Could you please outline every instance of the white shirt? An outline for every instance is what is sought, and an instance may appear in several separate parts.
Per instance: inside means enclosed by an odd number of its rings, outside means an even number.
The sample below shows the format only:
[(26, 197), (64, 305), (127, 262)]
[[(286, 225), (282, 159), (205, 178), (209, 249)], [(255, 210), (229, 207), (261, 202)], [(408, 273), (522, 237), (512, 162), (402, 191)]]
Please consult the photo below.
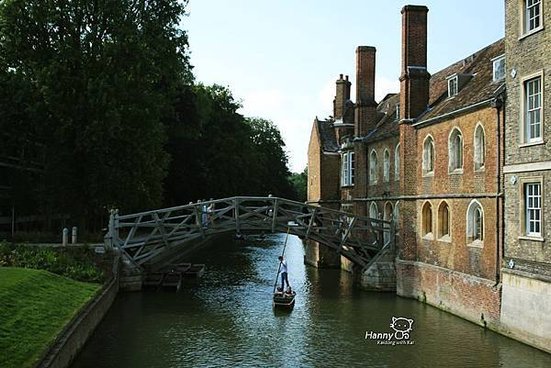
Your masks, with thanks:
[(285, 260), (282, 260), (281, 263), (281, 270), (282, 274), (283, 272), (287, 273), (288, 272), (287, 265)]

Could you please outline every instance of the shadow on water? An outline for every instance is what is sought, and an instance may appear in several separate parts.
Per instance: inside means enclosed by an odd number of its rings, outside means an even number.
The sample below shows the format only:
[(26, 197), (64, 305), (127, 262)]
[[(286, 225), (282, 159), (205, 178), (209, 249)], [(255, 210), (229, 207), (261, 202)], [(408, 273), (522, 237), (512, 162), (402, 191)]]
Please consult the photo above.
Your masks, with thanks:
[[(224, 238), (197, 253), (187, 261), (207, 264), (205, 276), (197, 282), (186, 283), (180, 293), (161, 292), (121, 293), (99, 328), (74, 363), (73, 367), (286, 367), (355, 366), (378, 367), (551, 367), (551, 356), (426, 305), (388, 293), (363, 292), (354, 287), (352, 276), (339, 270), (319, 270), (303, 266), (304, 251), (301, 241), (294, 236), (290, 236), (286, 253), (289, 269), (289, 280), (297, 295), (294, 309), (287, 311), (272, 308), (272, 293), (278, 265), (277, 257), (282, 251), (285, 234), (276, 234), (259, 241), (251, 240), (236, 242)], [(378, 340), (366, 339), (366, 332), (391, 333), (392, 316), (413, 319), (413, 329), (410, 333), (410, 345), (379, 344)]]

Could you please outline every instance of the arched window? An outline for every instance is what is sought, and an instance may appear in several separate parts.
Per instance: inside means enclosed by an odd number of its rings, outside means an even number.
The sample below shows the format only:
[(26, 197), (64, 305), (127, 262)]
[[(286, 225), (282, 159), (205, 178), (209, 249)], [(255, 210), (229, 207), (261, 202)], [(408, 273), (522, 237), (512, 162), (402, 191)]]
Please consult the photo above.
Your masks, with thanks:
[(389, 149), (385, 149), (384, 154), (384, 160), (383, 177), (385, 182), (388, 182), (390, 179), (390, 154), (388, 150)]
[[(392, 221), (393, 219), (393, 207), (391, 203), (386, 201), (384, 209), (384, 220), (387, 221)], [(387, 231), (384, 232), (384, 240), (386, 244), (390, 239), (390, 228), (389, 226), (385, 224), (385, 227), (387, 227)]]
[(423, 146), (423, 160), (422, 164), (423, 174), (424, 175), (432, 174), (434, 170), (434, 142), (432, 136), (429, 135), (425, 138)]
[(474, 200), (470, 204), (467, 211), (467, 243), (483, 244), (484, 236), (484, 214), (483, 209), (481, 205), (478, 201)]
[(449, 153), (449, 172), (452, 172), (456, 170), (461, 170), (463, 167), (463, 141), (462, 134), (458, 128), (454, 128), (451, 133), (449, 137), (448, 147)]
[(372, 150), (370, 155), (369, 166), (369, 175), (370, 173), (369, 182), (373, 184), (377, 183), (378, 177), (377, 178), (378, 171), (377, 154), (375, 150)]
[(422, 234), (423, 236), (432, 235), (432, 206), (430, 202), (426, 202), (423, 207), (422, 212)]
[(369, 217), (372, 218), (378, 219), (378, 208), (376, 203), (375, 202), (371, 202), (369, 213)]
[(450, 210), (448, 205), (444, 200), (440, 205), (438, 211), (438, 238), (450, 238)]
[(474, 169), (479, 170), (483, 169), (485, 164), (485, 136), (483, 127), (479, 124), (475, 129), (474, 142)]
[(393, 215), (394, 216), (392, 203), (388, 202), (385, 203), (384, 212), (384, 220), (389, 221), (393, 219)]
[(400, 178), (400, 143), (398, 143), (395, 149), (394, 164), (394, 178), (395, 180), (399, 180)]

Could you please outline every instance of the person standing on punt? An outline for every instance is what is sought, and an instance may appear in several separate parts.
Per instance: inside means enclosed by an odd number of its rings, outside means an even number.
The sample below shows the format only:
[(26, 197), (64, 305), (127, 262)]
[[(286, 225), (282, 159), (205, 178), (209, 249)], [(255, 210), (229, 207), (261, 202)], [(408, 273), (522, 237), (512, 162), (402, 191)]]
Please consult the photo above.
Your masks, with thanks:
[(281, 290), (283, 291), (285, 290), (284, 285), (285, 287), (285, 283), (289, 289), (290, 287), (288, 279), (288, 269), (287, 264), (283, 256), (279, 256), (278, 258), (280, 262), (281, 282)]

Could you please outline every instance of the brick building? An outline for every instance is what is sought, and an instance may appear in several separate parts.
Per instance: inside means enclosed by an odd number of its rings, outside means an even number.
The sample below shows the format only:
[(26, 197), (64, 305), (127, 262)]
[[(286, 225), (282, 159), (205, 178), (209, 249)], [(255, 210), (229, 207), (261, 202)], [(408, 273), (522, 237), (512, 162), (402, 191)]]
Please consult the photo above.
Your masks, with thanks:
[[(326, 121), (324, 127), (333, 133), (311, 137), (309, 153), (315, 152), (314, 147), (327, 145), (323, 137), (332, 139), (333, 159), (340, 159), (339, 178), (331, 179), (332, 187), (340, 185), (340, 208), (360, 215), (395, 220), (398, 225), (395, 289), (399, 295), (417, 298), (483, 325), (496, 326), (500, 316), (501, 221), (503, 208), (501, 171), (503, 156), (502, 150), (504, 71), (504, 41), (498, 41), (432, 75), (427, 71), (427, 8), (423, 6), (405, 6), (402, 11), (402, 65), (399, 94), (388, 94), (381, 102), (375, 102), (375, 47), (360, 46), (356, 51), (356, 101), (354, 105), (354, 133), (339, 134), (339, 116), (336, 112), (334, 121)], [(317, 166), (310, 166), (315, 158), (309, 156), (309, 193), (314, 194), (324, 190), (315, 185), (327, 185), (317, 177), (325, 175)], [(335, 107), (340, 104), (338, 80)]]
[(551, 207), (551, 110), (548, 97), (551, 92), (551, 30), (551, 0), (505, 0), (505, 44), (507, 64), (506, 84), (507, 88), (505, 144), (504, 188), (505, 196), (505, 245), (501, 318), (504, 329), (510, 335), (551, 352), (551, 250), (550, 246), (551, 222), (545, 215)]
[[(405, 6), (402, 10), (402, 58), (399, 94), (388, 94), (381, 102), (374, 102), (375, 47), (360, 46), (356, 51), (356, 103), (350, 102), (350, 83), (341, 76), (337, 82), (333, 120), (315, 121), (309, 148), (309, 200), (320, 204), (330, 199), (331, 206), (360, 215), (394, 220), (397, 224), (397, 253), (394, 260), (396, 274), (395, 289), (399, 295), (418, 299), (547, 351), (551, 353), (551, 251), (548, 245), (551, 234), (551, 222), (544, 215), (551, 204), (551, 151), (548, 140), (551, 133), (551, 109), (545, 97), (551, 93), (551, 33), (544, 25), (551, 22), (551, 0), (505, 0), (505, 38), (490, 45), (432, 75), (427, 71), (427, 8), (423, 6)], [(325, 151), (325, 162), (315, 155)]]

